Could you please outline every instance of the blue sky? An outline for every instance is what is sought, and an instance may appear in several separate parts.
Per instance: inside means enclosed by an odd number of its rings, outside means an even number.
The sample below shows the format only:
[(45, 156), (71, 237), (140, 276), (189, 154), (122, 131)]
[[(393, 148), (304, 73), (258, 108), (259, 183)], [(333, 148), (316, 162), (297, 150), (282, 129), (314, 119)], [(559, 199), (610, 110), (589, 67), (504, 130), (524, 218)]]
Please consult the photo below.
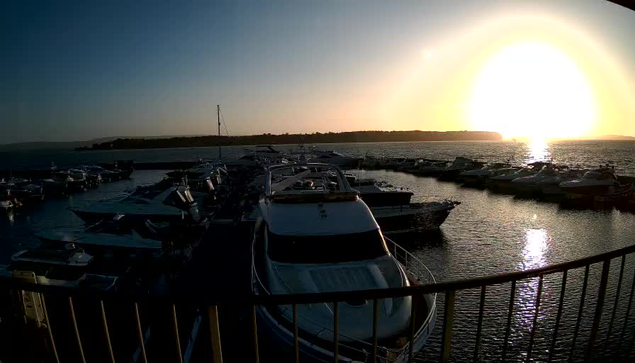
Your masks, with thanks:
[[(209, 134), (215, 131), (215, 106), (220, 103), (230, 134), (243, 134), (356, 130), (361, 129), (455, 129), (461, 122), (435, 119), (434, 113), (425, 113), (415, 121), (386, 116), (385, 100), (394, 96), (423, 54), (432, 54), (438, 49), (451, 49), (454, 36), (480, 27), (491, 18), (526, 12), (540, 12), (563, 21), (593, 38), (619, 66), (631, 86), (635, 68), (635, 50), (629, 37), (635, 33), (635, 17), (633, 12), (613, 4), (597, 1), (515, 3), (506, 1), (395, 1), (344, 1), (199, 1), (177, 2), (149, 1), (4, 1), (0, 6), (0, 124), (5, 131), (0, 136), (0, 143), (32, 141), (68, 141), (110, 136), (175, 135)], [(454, 57), (440, 74), (471, 60)], [(445, 81), (436, 77), (433, 89), (442, 89)]]

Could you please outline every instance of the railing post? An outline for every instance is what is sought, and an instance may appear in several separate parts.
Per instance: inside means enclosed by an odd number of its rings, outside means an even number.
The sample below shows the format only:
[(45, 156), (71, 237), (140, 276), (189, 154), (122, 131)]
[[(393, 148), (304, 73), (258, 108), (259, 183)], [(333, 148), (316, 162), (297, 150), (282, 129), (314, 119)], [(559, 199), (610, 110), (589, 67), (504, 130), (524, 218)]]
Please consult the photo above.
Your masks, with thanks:
[(219, 326), (218, 310), (216, 305), (209, 305), (208, 308), (208, 314), (210, 330), (210, 334), (212, 347), (212, 359), (213, 363), (222, 363), (223, 361), (221, 343), (220, 327)]
[(608, 259), (603, 262), (602, 274), (601, 277), (600, 285), (598, 293), (598, 297), (594, 319), (588, 346), (587, 355), (585, 359), (586, 363), (587, 362), (591, 361), (594, 351), (594, 346), (597, 339), (600, 322), (606, 293), (606, 289), (608, 281), (609, 270), (610, 266), (610, 259)]
[(620, 352), (624, 338), (624, 336), (627, 330), (628, 323), (633, 300), (633, 294), (635, 290), (635, 273), (634, 273), (632, 281), (631, 289), (629, 297), (629, 301), (628, 303), (626, 312), (623, 326), (622, 331), (620, 335), (620, 339), (618, 345), (617, 351)]
[(479, 355), (481, 335), (483, 318), (484, 314), (484, 309), (486, 293), (486, 284), (481, 287), (480, 301), (479, 308), (479, 316), (477, 325), (476, 340), (474, 354), (474, 362), (478, 361), (478, 355)]
[(148, 362), (145, 347), (144, 337), (140, 316), (139, 310), (137, 301), (134, 304), (134, 312), (137, 328), (138, 337), (139, 341), (139, 347), (141, 355), (142, 361), (146, 363)]
[(445, 293), (445, 312), (443, 326), (443, 332), (442, 351), (441, 358), (442, 362), (449, 362), (450, 358), (451, 346), (451, 341), (452, 335), (454, 314), (455, 296), (455, 290), (450, 290)]
[(552, 361), (553, 355), (555, 350), (560, 321), (562, 316), (564, 300), (565, 295), (568, 269), (563, 272), (561, 287), (560, 297), (558, 309), (555, 323), (551, 345), (549, 351), (548, 362)]
[(295, 363), (299, 363), (300, 350), (299, 347), (299, 341), (298, 320), (298, 309), (297, 304), (293, 304), (293, 315), (294, 337), (295, 359)]
[(252, 305), (252, 337), (254, 349), (255, 359), (255, 363), (259, 363), (259, 356), (258, 335), (257, 322), (256, 309), (256, 305)]
[(180, 340), (179, 330), (178, 327), (178, 320), (177, 315), (176, 308), (174, 304), (172, 304), (172, 309), (173, 331), (175, 339), (176, 351), (178, 357), (177, 362), (179, 363), (183, 363), (183, 358)]
[(86, 361), (80, 336), (73, 303), (73, 300), (71, 296), (68, 296), (71, 318), (76, 338), (78, 345), (81, 361), (84, 363), (86, 363)]
[(378, 305), (379, 303), (377, 298), (376, 297), (373, 301), (373, 360), (371, 360), (375, 363), (377, 362), (378, 344)]
[(620, 298), (621, 287), (623, 279), (624, 270), (626, 258), (626, 255), (622, 255), (620, 270), (617, 286), (614, 304), (608, 331), (607, 334), (607, 341), (610, 340), (611, 333), (613, 329), (614, 321), (615, 323), (616, 314)]
[(414, 347), (414, 336), (416, 328), (416, 305), (414, 301), (414, 296), (411, 295), (411, 311), (409, 335), (409, 344), (408, 363), (412, 363), (413, 359)]
[(102, 320), (104, 332), (104, 337), (105, 335), (108, 350), (109, 356), (111, 363), (115, 363), (115, 359), (113, 350), (110, 337), (105, 310), (104, 304), (103, 300), (100, 300), (100, 304)]
[(515, 298), (516, 280), (512, 281), (508, 312), (508, 316), (506, 328), (503, 348), (502, 353), (502, 362), (506, 361), (506, 357), (507, 345), (509, 338), (511, 330), (511, 324), (513, 316), (513, 310)]
[(543, 275), (539, 275), (539, 282), (538, 286), (535, 306), (535, 310), (529, 344), (527, 354), (527, 359), (526, 357), (527, 362), (531, 362), (531, 356), (535, 335), (536, 329), (537, 329), (539, 310), (540, 306), (542, 289), (543, 283)]
[(334, 359), (335, 363), (339, 363), (339, 302), (335, 301), (333, 304), (334, 322)]
[(48, 313), (47, 308), (46, 302), (44, 294), (40, 294), (41, 297), (44, 316), (46, 320), (47, 328), (51, 345), (51, 349), (56, 362), (59, 363), (60, 361), (58, 353), (56, 347), (53, 335), (51, 328), (51, 324)]
[(585, 273), (581, 295), (579, 310), (573, 337), (572, 340), (572, 344), (569, 357), (569, 362), (573, 361), (573, 357), (575, 349), (577, 337), (579, 332), (580, 325), (581, 323), (585, 299), (587, 287), (588, 285), (588, 281), (590, 266), (586, 265), (585, 269)]

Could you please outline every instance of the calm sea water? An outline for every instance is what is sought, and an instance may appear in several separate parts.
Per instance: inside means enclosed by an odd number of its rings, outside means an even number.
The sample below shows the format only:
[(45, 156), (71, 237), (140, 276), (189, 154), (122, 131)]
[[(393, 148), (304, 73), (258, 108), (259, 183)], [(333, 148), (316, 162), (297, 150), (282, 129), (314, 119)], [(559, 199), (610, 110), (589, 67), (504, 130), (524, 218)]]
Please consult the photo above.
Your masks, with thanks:
[[(593, 167), (613, 161), (619, 173), (635, 176), (635, 141), (566, 141), (546, 143), (496, 142), (411, 142), (324, 144), (319, 146), (325, 149), (331, 149), (356, 156), (397, 157), (415, 157), (446, 160), (450, 160), (460, 155), (485, 161), (511, 161), (517, 163), (529, 162), (539, 160), (551, 160), (572, 166)], [(0, 170), (13, 170), (47, 167), (54, 163), (60, 167), (128, 159), (140, 162), (195, 160), (199, 158), (218, 158), (218, 147), (200, 148), (148, 149), (140, 150), (86, 151), (78, 152), (67, 150), (16, 152), (0, 152)], [(223, 157), (236, 157), (244, 154), (244, 147), (223, 147)], [(297, 145), (282, 145), (277, 148), (284, 150)]]
[[(439, 232), (398, 241), (418, 256), (434, 273), (439, 282), (528, 269), (571, 260), (632, 245), (635, 241), (635, 215), (614, 210), (606, 211), (574, 210), (563, 209), (557, 204), (521, 199), (463, 187), (429, 178), (420, 178), (403, 173), (379, 171), (358, 171), (359, 176), (375, 178), (408, 188), (415, 193), (414, 201), (449, 198), (463, 202), (452, 213)], [(325, 146), (348, 154), (399, 157), (420, 157), (443, 159), (465, 156), (490, 161), (513, 159), (517, 162), (550, 159), (560, 163), (592, 167), (612, 160), (621, 174), (635, 175), (635, 166), (631, 158), (635, 156), (635, 142), (564, 142), (547, 145), (530, 145), (508, 142), (422, 143), (329, 144)], [(67, 209), (69, 203), (101, 199), (119, 194), (138, 185), (161, 180), (163, 171), (135, 171), (132, 180), (105, 184), (96, 189), (67, 198), (47, 200), (44, 204), (21, 210), (11, 218), (0, 218), (0, 263), (6, 263), (12, 253), (24, 248), (36, 246), (38, 242), (31, 236), (31, 231), (59, 226), (80, 226), (82, 222)], [(48, 166), (52, 160), (61, 165), (127, 159), (146, 161), (189, 160), (199, 157), (216, 158), (217, 148), (198, 148), (100, 152), (14, 153), (0, 168)], [(490, 288), (487, 292), (481, 356), (483, 361), (500, 361), (510, 284)], [(508, 360), (524, 361), (536, 306), (535, 302), (538, 280), (533, 279), (517, 285)], [(475, 338), (475, 321), (478, 315), (479, 291), (464, 291), (457, 294), (455, 329), (453, 337), (453, 359), (457, 361), (471, 361)], [(561, 274), (545, 277), (532, 360), (545, 361), (551, 341), (559, 296)], [(566, 289), (565, 307), (556, 350), (556, 361), (568, 360), (580, 298), (583, 274), (582, 270), (570, 272)], [(616, 349), (616, 340), (622, 332), (623, 322), (619, 313), (610, 342), (605, 339), (616, 295), (619, 261), (613, 261), (600, 338), (599, 350)], [(577, 344), (576, 357), (581, 360), (583, 343), (588, 339), (596, 298), (590, 298), (585, 305), (581, 331)], [(635, 259), (628, 258), (617, 311), (625, 311), (635, 268)], [(435, 358), (439, 351), (441, 330), (437, 327), (430, 343), (418, 358), (423, 361)], [(600, 266), (591, 268), (589, 295), (597, 294)], [(635, 319), (631, 319), (625, 332), (628, 339), (628, 352), (633, 356), (631, 351)], [(243, 148), (224, 148), (225, 155), (240, 155)], [(439, 326), (442, 318), (443, 298), (439, 297)]]

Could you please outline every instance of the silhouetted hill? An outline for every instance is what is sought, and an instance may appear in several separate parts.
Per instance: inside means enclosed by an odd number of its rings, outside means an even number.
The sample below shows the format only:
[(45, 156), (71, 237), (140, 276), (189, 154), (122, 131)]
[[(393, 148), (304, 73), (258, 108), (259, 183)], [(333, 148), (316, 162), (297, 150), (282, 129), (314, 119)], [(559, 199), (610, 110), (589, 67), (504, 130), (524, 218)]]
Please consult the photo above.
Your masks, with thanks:
[(98, 138), (84, 141), (72, 141), (50, 142), (42, 142), (38, 141), (34, 142), (27, 142), (4, 144), (0, 144), (0, 152), (13, 151), (23, 151), (46, 150), (63, 150), (84, 149), (89, 148), (96, 144), (108, 143), (118, 139), (132, 139), (136, 138), (147, 139), (153, 139), (158, 138), (163, 139), (175, 137), (189, 137), (190, 135), (185, 136), (183, 135), (176, 136), (170, 135), (164, 135), (162, 136), (146, 136), (136, 137), (114, 136)]
[(607, 140), (626, 141), (631, 141), (635, 140), (635, 137), (619, 135), (606, 135), (593, 139), (600, 140)]
[(372, 142), (424, 141), (499, 141), (503, 139), (499, 133), (474, 131), (456, 131), (444, 132), (422, 131), (357, 131), (355, 132), (327, 133), (297, 134), (284, 134), (278, 135), (268, 134), (244, 136), (208, 136), (186, 137), (156, 138), (151, 139), (145, 138), (122, 138), (101, 143), (96, 143), (89, 148), (84, 146), (75, 150), (135, 149), (186, 147), (203, 147), (220, 145), (225, 146), (266, 144), (333, 143)]
[(0, 145), (0, 152), (7, 151), (22, 151), (45, 150), (57, 150), (64, 149), (71, 150), (75, 148), (87, 147), (97, 143), (103, 143), (117, 139), (120, 137), (105, 137), (84, 141), (52, 142), (31, 142), (15, 143)]

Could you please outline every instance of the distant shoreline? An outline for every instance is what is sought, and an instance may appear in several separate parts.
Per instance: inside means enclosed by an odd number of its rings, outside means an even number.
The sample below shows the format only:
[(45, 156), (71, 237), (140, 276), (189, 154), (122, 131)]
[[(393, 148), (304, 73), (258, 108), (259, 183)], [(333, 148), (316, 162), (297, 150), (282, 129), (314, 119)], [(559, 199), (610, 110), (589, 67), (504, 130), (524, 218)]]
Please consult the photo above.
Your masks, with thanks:
[(337, 143), (380, 142), (444, 141), (501, 141), (502, 137), (499, 133), (478, 131), (449, 131), (445, 132), (427, 131), (358, 131), (354, 132), (328, 133), (296, 134), (284, 134), (278, 135), (268, 134), (244, 136), (204, 136), (157, 138), (120, 138), (110, 141), (94, 144), (90, 147), (83, 146), (75, 148), (76, 151), (107, 150), (148, 149), (165, 148), (194, 147), (227, 146), (241, 146), (263, 144), (304, 144)]

